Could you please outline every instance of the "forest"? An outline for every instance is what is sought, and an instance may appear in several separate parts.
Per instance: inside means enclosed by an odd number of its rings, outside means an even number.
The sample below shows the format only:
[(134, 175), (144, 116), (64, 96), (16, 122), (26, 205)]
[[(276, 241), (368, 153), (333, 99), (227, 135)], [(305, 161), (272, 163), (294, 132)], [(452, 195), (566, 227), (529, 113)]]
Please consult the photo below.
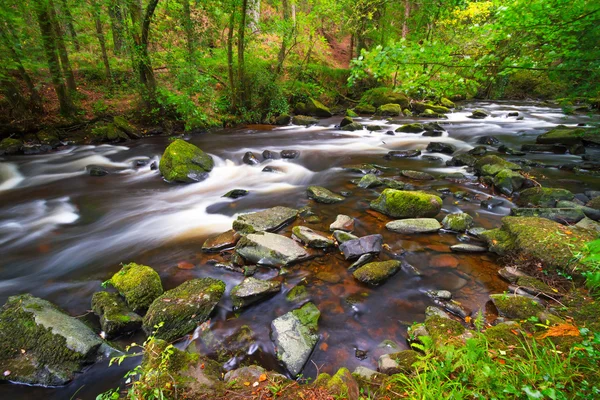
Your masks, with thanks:
[(600, 399), (600, 2), (583, 0), (1, 0), (0, 9), (0, 398), (20, 400), (35, 398), (117, 400), (233, 399), (370, 400), (421, 399)]

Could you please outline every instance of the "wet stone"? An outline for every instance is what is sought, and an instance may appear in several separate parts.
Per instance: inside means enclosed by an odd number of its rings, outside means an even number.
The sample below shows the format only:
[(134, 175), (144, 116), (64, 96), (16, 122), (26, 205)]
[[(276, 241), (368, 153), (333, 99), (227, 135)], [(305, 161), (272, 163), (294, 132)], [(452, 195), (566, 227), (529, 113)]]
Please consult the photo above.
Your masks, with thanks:
[(472, 149), (468, 151), (468, 154), (475, 156), (482, 156), (486, 154), (487, 152), (487, 150), (485, 146), (477, 146)]
[(436, 298), (444, 300), (449, 300), (453, 297), (452, 296), (451, 292), (446, 290), (429, 290), (426, 292), (427, 296), (428, 296), (432, 298)]
[(417, 218), (413, 219), (408, 219), (398, 220), (392, 221), (386, 224), (386, 228), (391, 231), (404, 234), (427, 233), (434, 233), (440, 230), (442, 226), (436, 219), (432, 218)]
[(427, 147), (426, 150), (430, 152), (434, 152), (447, 154), (451, 154), (455, 152), (457, 148), (453, 145), (448, 143), (438, 142), (430, 142)]
[(480, 205), (480, 207), (489, 210), (502, 206), (505, 202), (499, 199), (491, 198), (492, 199), (483, 200)]
[(235, 199), (243, 197), (248, 195), (250, 191), (243, 189), (233, 189), (224, 194), (222, 197)]
[(433, 176), (427, 173), (418, 171), (407, 170), (403, 170), (401, 173), (402, 176), (415, 180), (433, 180), (434, 178)]
[(367, 253), (369, 254), (364, 254), (359, 257), (355, 262), (349, 266), (347, 271), (352, 272), (366, 264), (373, 260), (376, 257), (372, 254)]
[(251, 277), (249, 277), (233, 288), (230, 295), (235, 309), (240, 309), (260, 301), (279, 292), (281, 288), (281, 282), (277, 281), (272, 281), (262, 280)]
[(343, 243), (347, 241), (359, 239), (358, 237), (350, 233), (343, 231), (338, 230), (333, 232), (333, 235), (335, 239), (339, 244)]
[(284, 173), (284, 171), (276, 167), (268, 166), (267, 166), (262, 169), (262, 172), (273, 173)]
[(109, 173), (106, 169), (100, 166), (94, 165), (90, 165), (86, 167), (86, 170), (90, 176), (92, 176), (99, 177), (108, 175)]
[(479, 246), (471, 244), (463, 243), (459, 244), (457, 244), (450, 247), (451, 250), (455, 252), (475, 253), (480, 252), (487, 252), (487, 247)]
[(96, 292), (92, 297), (92, 311), (99, 316), (101, 327), (107, 338), (113, 338), (119, 335), (135, 331), (142, 327), (142, 317), (130, 310), (123, 299), (117, 293), (111, 292)]
[(285, 236), (275, 234), (266, 232), (260, 232), (253, 234), (249, 234), (242, 238), (237, 244), (235, 248), (237, 253), (247, 261), (251, 263), (275, 267), (280, 267), (289, 265), (306, 259), (310, 255), (295, 241)]
[(300, 155), (300, 151), (294, 150), (284, 150), (280, 152), (280, 154), (281, 158), (286, 159), (295, 159), (299, 157)]
[(276, 159), (277, 158), (277, 154), (276, 153), (269, 150), (265, 150), (262, 152), (262, 156), (264, 160), (272, 159)]
[(389, 151), (387, 155), (385, 157), (389, 159), (390, 158), (410, 158), (417, 157), (421, 155), (421, 151), (419, 150), (395, 150), (393, 151)]
[(482, 145), (494, 146), (496, 147), (501, 145), (501, 141), (500, 140), (493, 136), (483, 136), (478, 138), (476, 143)]
[(334, 246), (333, 240), (327, 237), (322, 235), (307, 227), (301, 226), (295, 226), (292, 230), (293, 236), (305, 244), (309, 247), (316, 248), (326, 248)]
[(383, 243), (383, 238), (380, 234), (375, 234), (362, 237), (358, 239), (344, 241), (339, 247), (343, 254), (346, 260), (353, 260), (358, 258), (362, 255), (367, 253), (374, 254), (379, 254), (381, 251)]
[(320, 203), (327, 204), (331, 204), (340, 202), (344, 200), (344, 197), (325, 188), (320, 186), (309, 186), (307, 189), (307, 194), (309, 198), (314, 200)]
[(505, 267), (499, 270), (498, 273), (502, 278), (511, 283), (515, 283), (517, 281), (519, 277), (526, 276), (526, 274), (517, 269), (518, 268), (508, 266), (510, 267)]
[(272, 232), (277, 230), (291, 222), (297, 218), (298, 212), (297, 210), (285, 207), (278, 206), (269, 209), (253, 213), (240, 215), (233, 223), (233, 229), (241, 233), (248, 233), (265, 231)]
[(400, 270), (401, 262), (396, 260), (388, 260), (390, 261), (376, 262), (372, 262), (360, 267), (353, 272), (354, 277), (361, 282), (373, 285), (379, 285)]
[(349, 216), (341, 214), (337, 216), (335, 221), (330, 225), (330, 231), (334, 231), (339, 230), (348, 232), (352, 232), (354, 229), (354, 218), (353, 218)]
[(243, 163), (249, 165), (256, 165), (260, 163), (260, 162), (256, 156), (251, 152), (246, 152), (243, 157)]

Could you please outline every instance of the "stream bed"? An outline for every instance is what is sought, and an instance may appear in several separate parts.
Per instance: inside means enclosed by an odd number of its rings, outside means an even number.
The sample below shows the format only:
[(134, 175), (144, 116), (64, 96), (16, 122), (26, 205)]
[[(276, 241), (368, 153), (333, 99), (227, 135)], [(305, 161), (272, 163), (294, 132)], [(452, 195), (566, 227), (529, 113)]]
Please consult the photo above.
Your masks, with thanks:
[[(219, 358), (227, 371), (250, 361), (284, 373), (275, 356), (269, 328), (272, 320), (299, 306), (286, 300), (286, 294), (299, 283), (307, 286), (309, 298), (321, 311), (319, 326), (320, 341), (301, 374), (314, 378), (318, 372), (334, 373), (342, 365), (352, 370), (360, 365), (376, 369), (378, 345), (388, 339), (406, 349), (406, 327), (424, 319), (426, 307), (434, 304), (425, 292), (431, 289), (445, 289), (472, 314), (485, 307), (490, 293), (507, 291), (507, 284), (498, 277), (499, 262), (493, 253), (452, 253), (449, 247), (465, 239), (453, 232), (406, 236), (384, 229), (390, 218), (369, 209), (369, 202), (377, 197), (382, 188), (362, 189), (352, 182), (363, 175), (343, 167), (367, 163), (386, 167), (381, 177), (397, 177), (400, 170), (422, 171), (436, 176), (431, 182), (399, 178), (419, 189), (441, 190), (446, 194), (438, 219), (449, 213), (464, 211), (474, 218), (476, 226), (493, 229), (514, 205), (509, 200), (478, 184), (463, 167), (447, 167), (451, 155), (423, 151), (430, 141), (454, 144), (457, 154), (471, 150), (481, 136), (493, 136), (512, 149), (535, 141), (536, 136), (559, 124), (574, 125), (593, 122), (587, 115), (565, 116), (560, 109), (536, 103), (477, 103), (469, 104), (439, 122), (446, 131), (438, 138), (409, 133), (385, 134), (403, 124), (433, 120), (356, 118), (363, 125), (385, 125), (385, 130), (345, 132), (336, 127), (342, 117), (323, 119), (315, 126), (251, 126), (183, 137), (213, 156), (216, 166), (205, 181), (186, 185), (167, 184), (150, 164), (157, 162), (169, 142), (168, 137), (152, 137), (116, 145), (67, 147), (47, 155), (0, 157), (0, 304), (10, 296), (26, 292), (53, 302), (73, 316), (79, 316), (100, 332), (97, 317), (89, 313), (91, 296), (125, 263), (134, 262), (151, 266), (159, 273), (166, 291), (192, 278), (213, 277), (225, 281), (227, 290), (204, 332), (197, 332), (179, 344), (183, 346), (194, 340), (196, 347)], [(299, 209), (308, 205), (321, 222), (306, 223), (302, 218), (278, 232), (289, 237), (295, 224), (326, 232), (339, 213), (355, 217), (355, 236), (382, 233), (386, 247), (379, 259), (402, 259), (420, 270), (422, 277), (400, 272), (380, 286), (370, 287), (355, 280), (338, 250), (287, 268), (281, 279), (284, 286), (279, 294), (243, 310), (235, 312), (227, 293), (245, 278), (240, 273), (216, 267), (213, 262), (225, 260), (221, 255), (202, 253), (201, 246), (208, 237), (229, 230), (237, 215), (281, 205)], [(97, 394), (118, 385), (123, 374), (140, 360), (133, 359), (109, 369), (107, 360), (95, 363), (66, 387), (50, 388), (0, 384), (0, 399), (94, 399)], [(575, 193), (600, 189), (600, 176), (576, 174), (556, 167), (581, 160), (581, 155), (530, 153), (524, 156), (505, 156), (509, 160), (527, 159), (554, 167), (534, 168), (527, 172), (544, 186), (565, 188)], [(252, 331), (252, 344), (228, 358), (216, 353), (211, 343), (224, 343), (245, 325)], [(331, 205), (316, 203), (305, 196), (308, 185), (321, 185), (337, 193), (351, 192), (342, 203)], [(243, 155), (250, 150), (262, 161), (262, 151), (298, 150), (299, 158), (266, 160), (255, 166), (242, 163)], [(384, 159), (390, 150), (422, 149), (424, 155), (414, 158)], [(262, 279), (276, 278), (280, 271), (272, 268), (258, 268), (255, 276)], [(250, 195), (233, 200), (221, 197), (231, 189), (247, 189)], [(111, 173), (99, 178), (85, 172), (88, 165), (99, 165)], [(480, 121), (468, 118), (474, 108), (483, 108), (493, 115)], [(489, 210), (479, 204), (493, 195), (503, 203)], [(143, 341), (140, 334), (117, 339), (119, 345)], [(442, 178), (451, 173), (463, 173), (467, 179)], [(587, 148), (587, 154), (600, 154), (599, 149)], [(507, 114), (517, 111), (523, 120)], [(276, 172), (262, 172), (267, 165)]]

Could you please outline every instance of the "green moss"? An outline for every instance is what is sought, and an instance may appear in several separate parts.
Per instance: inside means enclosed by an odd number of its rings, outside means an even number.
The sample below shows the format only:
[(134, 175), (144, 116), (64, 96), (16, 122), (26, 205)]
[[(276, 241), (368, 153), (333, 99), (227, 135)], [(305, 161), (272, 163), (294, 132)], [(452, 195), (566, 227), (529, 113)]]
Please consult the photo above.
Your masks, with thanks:
[(392, 189), (385, 189), (379, 197), (370, 203), (370, 207), (375, 210), (392, 217), (399, 218), (408, 218), (435, 217), (441, 209), (442, 201), (440, 197), (422, 192), (416, 191), (403, 191)]
[(183, 371), (187, 370), (190, 364), (197, 362), (199, 355), (180, 350), (175, 347), (170, 347), (170, 355), (164, 351), (171, 345), (167, 341), (159, 339), (153, 339), (148, 342), (144, 350), (144, 355), (141, 366), (143, 370), (162, 370), (165, 374), (168, 373), (174, 376)]
[[(525, 181), (525, 179), (520, 173), (513, 171), (509, 169), (503, 169), (498, 172), (494, 175), (493, 182), (494, 186), (500, 190), (505, 195), (509, 196), (515, 191), (520, 189)], [(485, 166), (484, 169), (485, 169), (489, 166)]]
[(556, 294), (558, 291), (552, 288), (538, 279), (528, 276), (521, 276), (517, 278), (516, 285), (523, 287), (531, 288), (542, 293), (550, 295)]
[(402, 109), (400, 105), (396, 104), (385, 104), (379, 107), (378, 106), (377, 113), (378, 115), (387, 116), (397, 116), (401, 115), (402, 111)]
[(358, 280), (365, 283), (374, 284), (379, 284), (383, 282), (388, 278), (399, 270), (401, 266), (401, 262), (397, 260), (387, 260), (389, 261), (377, 262), (371, 262), (359, 268), (353, 272), (353, 276)]
[(517, 319), (526, 319), (532, 316), (537, 316), (538, 313), (545, 309), (535, 301), (528, 297), (510, 294), (494, 294), (489, 296), (498, 310), (499, 314), (508, 318)]
[(199, 148), (191, 144), (180, 139), (177, 139), (168, 146), (162, 156), (159, 167), (161, 174), (169, 181), (189, 183), (203, 179), (204, 176), (213, 169), (214, 165), (213, 159)]
[(352, 118), (358, 117), (359, 115), (351, 109), (347, 109), (346, 112), (346, 116)]
[[(357, 398), (358, 392), (358, 385), (350, 372), (347, 368), (340, 368), (333, 377), (330, 377), (327, 381), (325, 385), (330, 394), (344, 398)], [(327, 378), (325, 376), (321, 377), (321, 382)]]
[(142, 318), (138, 315), (134, 313), (128, 308), (123, 300), (116, 293), (102, 292), (96, 292), (92, 297), (92, 311), (99, 316), (102, 329), (108, 337), (112, 337), (139, 329), (142, 323)]
[(363, 94), (359, 103), (365, 105), (370, 105), (375, 108), (382, 106), (386, 104), (395, 104), (399, 105), (403, 108), (407, 108), (409, 105), (409, 100), (404, 94), (392, 91), (393, 89), (385, 87), (380, 87), (378, 88), (370, 89)]
[(58, 132), (54, 129), (50, 128), (46, 128), (36, 133), (36, 136), (41, 145), (48, 145), (54, 147), (58, 146), (60, 144), (60, 140)]
[(441, 98), (440, 103), (443, 106), (449, 108), (454, 108), (456, 107), (455, 103), (450, 100), (446, 98)]
[(473, 218), (469, 215), (465, 213), (453, 213), (455, 214), (450, 214), (444, 217), (442, 224), (444, 227), (446, 229), (458, 232), (464, 232), (468, 229), (473, 226), (474, 222)]
[(575, 197), (571, 192), (565, 189), (537, 187), (522, 190), (516, 203), (520, 206), (554, 207), (557, 201), (564, 200), (571, 200)]
[(291, 289), (287, 294), (286, 296), (286, 300), (292, 302), (299, 302), (308, 299), (310, 296), (305, 285), (297, 285)]
[(124, 118), (120, 116), (115, 116), (113, 120), (113, 123), (116, 127), (117, 128), (122, 131), (128, 135), (135, 136), (137, 135), (136, 129)]
[(501, 349), (506, 348), (509, 346), (518, 346), (521, 342), (523, 336), (519, 334), (520, 330), (520, 325), (517, 323), (501, 323), (497, 325), (489, 328), (485, 330), (484, 334), (490, 344), (490, 347), (495, 349), (497, 348)]
[(589, 142), (597, 144), (600, 144), (600, 129), (578, 128), (567, 127), (563, 125), (558, 125), (558, 126), (543, 134), (537, 137), (536, 142), (542, 144), (563, 144), (568, 145), (577, 144), (582, 142)]
[(419, 133), (424, 131), (425, 130), (423, 124), (417, 123), (413, 123), (411, 124), (407, 124), (403, 125), (396, 129), (396, 132), (413, 133)]
[(12, 138), (6, 138), (1, 141), (0, 142), (0, 155), (5, 154), (12, 154), (16, 153), (21, 150), (22, 146), (23, 146), (23, 142), (20, 140)]
[(432, 315), (427, 317), (424, 323), (427, 331), (433, 340), (439, 343), (445, 343), (452, 342), (457, 337), (461, 335), (465, 332), (464, 326), (459, 322), (452, 319), (444, 318), (438, 315)]
[(488, 230), (480, 233), (480, 237), (486, 241), (489, 247), (489, 250), (496, 253), (500, 255), (505, 255), (510, 251), (514, 249), (514, 244), (510, 237), (509, 233), (501, 229), (497, 228), (496, 229)]
[(442, 106), (438, 106), (428, 103), (414, 102), (411, 104), (412, 110), (420, 114), (445, 114), (450, 112), (449, 108)]
[(320, 311), (313, 303), (309, 302), (300, 308), (292, 311), (292, 314), (301, 322), (302, 326), (306, 327), (312, 332), (316, 332), (318, 329), (318, 322), (320, 315)]
[(101, 125), (94, 127), (91, 131), (92, 135), (92, 139), (94, 142), (115, 141), (128, 140), (129, 138), (125, 133), (121, 131), (113, 124), (109, 123), (110, 124)]
[(483, 157), (476, 162), (474, 167), (476, 171), (480, 174), (493, 176), (495, 175), (504, 169), (508, 169), (514, 171), (521, 170), (520, 166), (514, 163), (507, 161), (500, 157), (493, 155), (488, 155)]
[(398, 365), (398, 372), (405, 373), (409, 373), (415, 370), (414, 364), (419, 360), (419, 353), (413, 350), (405, 350), (395, 353), (389, 355), (391, 359), (395, 360)]
[(126, 265), (109, 280), (111, 284), (126, 300), (128, 305), (136, 312), (145, 311), (155, 299), (163, 293), (163, 290), (159, 275), (151, 267), (134, 263), (131, 263)]
[(590, 200), (586, 205), (588, 207), (598, 210), (600, 210), (600, 196), (599, 196)]
[(359, 105), (355, 106), (354, 111), (359, 114), (373, 114), (376, 112), (376, 108), (373, 106), (369, 104), (357, 104)]

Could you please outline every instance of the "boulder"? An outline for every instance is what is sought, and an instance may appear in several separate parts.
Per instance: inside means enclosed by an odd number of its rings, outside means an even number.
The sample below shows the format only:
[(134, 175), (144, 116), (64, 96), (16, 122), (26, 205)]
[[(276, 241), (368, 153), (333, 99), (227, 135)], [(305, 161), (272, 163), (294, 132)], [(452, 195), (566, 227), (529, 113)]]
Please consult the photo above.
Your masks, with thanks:
[(453, 145), (448, 143), (438, 142), (430, 142), (427, 147), (426, 150), (430, 152), (434, 152), (447, 154), (451, 154), (455, 152), (457, 148)]
[(126, 134), (129, 138), (134, 139), (138, 139), (142, 137), (138, 130), (134, 127), (124, 118), (120, 116), (115, 116), (113, 119), (113, 123), (115, 127)]
[(232, 189), (223, 195), (222, 197), (227, 198), (235, 199), (246, 196), (250, 193), (248, 190), (242, 189)]
[(493, 183), (496, 188), (504, 195), (509, 196), (520, 189), (521, 189), (525, 182), (525, 177), (519, 173), (509, 169), (501, 169), (493, 178)]
[(354, 109), (355, 112), (359, 114), (375, 114), (376, 110), (376, 107), (369, 104), (358, 104)]
[(326, 117), (324, 118), (330, 117), (333, 115), (328, 107), (327, 107), (317, 100), (313, 98), (309, 98), (305, 103), (298, 103), (295, 108), (295, 112), (298, 114), (303, 114), (311, 116), (320, 117)]
[(377, 108), (377, 115), (386, 116), (398, 116), (402, 114), (402, 109), (400, 105), (396, 104), (384, 104)]
[(354, 122), (352, 118), (348, 116), (347, 116), (343, 118), (339, 125), (340, 127), (344, 127), (344, 126), (352, 124)]
[(316, 125), (319, 121), (315, 118), (310, 116), (300, 115), (296, 115), (291, 120), (292, 124), (296, 125), (307, 126)]
[(320, 316), (320, 312), (314, 304), (309, 302), (300, 308), (287, 313), (275, 319), (271, 325), (271, 336), (275, 346), (277, 357), (293, 377), (296, 377), (302, 370), (309, 358), (319, 338), (318, 331), (318, 320)]
[(12, 138), (4, 138), (0, 143), (0, 155), (10, 155), (18, 153), (23, 147), (23, 142), (20, 140)]
[(300, 156), (300, 152), (297, 150), (282, 150), (280, 153), (281, 158), (286, 159), (295, 159), (299, 157)]
[(330, 231), (334, 231), (339, 230), (348, 232), (352, 232), (354, 229), (354, 218), (351, 217), (346, 215), (341, 214), (337, 216), (335, 221), (330, 225)]
[(355, 239), (345, 240), (341, 242), (339, 247), (346, 260), (353, 260), (358, 258), (364, 254), (379, 254), (381, 251), (383, 243), (383, 237), (378, 234), (374, 234)]
[(99, 142), (104, 142), (108, 141), (113, 142), (120, 142), (124, 141), (129, 140), (129, 136), (124, 132), (117, 128), (117, 126), (113, 123), (103, 124), (105, 123), (100, 123), (91, 129), (92, 141), (96, 143)]
[(218, 252), (222, 251), (222, 250), (234, 247), (237, 242), (241, 236), (239, 233), (234, 230), (230, 230), (220, 234), (210, 237), (205, 241), (202, 247), (202, 251), (207, 253)]
[(434, 105), (433, 104), (418, 102), (411, 103), (411, 107), (413, 111), (419, 114), (428, 114), (428, 110), (430, 114), (443, 114), (451, 112), (447, 107)]
[(262, 153), (262, 156), (264, 160), (272, 159), (276, 159), (277, 157), (276, 153), (272, 151), (268, 150), (264, 150)]
[(392, 188), (400, 190), (404, 189), (407, 185), (403, 182), (395, 180), (391, 178), (380, 178), (373, 174), (367, 174), (358, 182), (357, 186), (363, 188), (369, 188), (383, 186)]
[[(36, 133), (36, 137), (42, 146), (50, 146), (51, 148), (55, 148), (61, 144), (60, 137), (58, 130), (51, 128), (46, 128), (41, 130)], [(115, 117), (118, 118), (120, 117)]]
[(200, 181), (206, 178), (214, 166), (213, 158), (199, 148), (187, 142), (177, 139), (168, 146), (162, 156), (159, 166), (160, 172), (167, 181), (188, 183)]
[[(193, 279), (185, 282), (175, 288), (165, 292), (152, 303), (143, 321), (144, 331), (149, 335), (154, 333), (155, 337), (169, 342), (179, 338), (192, 331), (200, 324), (207, 320), (224, 293), (225, 289), (225, 283), (219, 280), (211, 278), (202, 278), (200, 279)], [(161, 327), (155, 330), (155, 326), (163, 323)]]
[(352, 240), (359, 239), (358, 237), (348, 232), (343, 231), (339, 230), (333, 231), (333, 235), (335, 239), (339, 244)]
[(282, 114), (278, 116), (277, 116), (274, 121), (275, 125), (281, 126), (285, 126), (289, 125), (292, 119), (290, 115), (288, 114)]
[(262, 280), (251, 277), (248, 277), (232, 289), (230, 295), (233, 303), (234, 309), (240, 309), (260, 301), (268, 297), (280, 292), (281, 286), (281, 282), (277, 281)]
[[(359, 386), (353, 376), (347, 368), (340, 368), (333, 377), (329, 378), (327, 382), (324, 385), (328, 392), (336, 397), (351, 400), (357, 400), (361, 399)], [(317, 379), (317, 384), (318, 386), (322, 379), (324, 378), (328, 378), (327, 374), (321, 374)]]
[(359, 116), (358, 114), (351, 109), (347, 109), (346, 112), (346, 116), (351, 118), (355, 118)]
[(497, 147), (501, 145), (501, 141), (497, 138), (493, 136), (482, 136), (477, 139), (476, 143), (480, 145), (485, 145)]
[(153, 301), (163, 293), (163, 290), (160, 278), (157, 272), (151, 267), (134, 263), (130, 263), (123, 266), (120, 271), (112, 276), (109, 282), (125, 299), (129, 307), (135, 312), (143, 312), (150, 306)]
[(407, 170), (401, 170), (401, 175), (407, 178), (415, 180), (433, 180), (434, 178), (433, 176), (427, 173), (419, 171)]
[(450, 108), (456, 108), (455, 103), (450, 100), (446, 98), (441, 98), (440, 100), (440, 104), (445, 107)]
[(420, 133), (424, 131), (425, 129), (422, 123), (413, 123), (411, 124), (406, 124), (396, 129), (396, 132), (411, 133)]
[(346, 125), (341, 128), (341, 130), (346, 131), (354, 131), (363, 130), (363, 125), (359, 123), (356, 122), (352, 122), (352, 123)]
[(403, 374), (409, 374), (415, 370), (414, 364), (419, 360), (419, 353), (413, 350), (404, 350), (397, 353), (385, 354), (380, 357), (378, 361), (378, 371), (384, 374), (390, 375), (402, 373)]
[(310, 255), (295, 241), (285, 236), (275, 234), (266, 232), (259, 232), (257, 233), (249, 234), (241, 238), (235, 248), (236, 253), (249, 262), (267, 266), (278, 267), (286, 266), (306, 259)]
[(385, 158), (391, 159), (392, 158), (410, 158), (417, 157), (421, 155), (421, 151), (419, 150), (396, 150), (392, 151), (389, 151)]
[(468, 154), (475, 156), (484, 156), (487, 152), (487, 148), (484, 146), (477, 146), (472, 149), (468, 151)]
[(477, 161), (477, 158), (472, 155), (468, 154), (461, 154), (456, 156), (455, 156), (450, 160), (446, 161), (446, 165), (449, 166), (474, 166)]
[(559, 200), (571, 200), (575, 197), (571, 192), (565, 189), (537, 187), (526, 189), (521, 192), (516, 202), (521, 207), (526, 207), (530, 206), (537, 207), (554, 207)]
[(521, 150), (525, 152), (536, 153), (544, 153), (565, 154), (567, 151), (567, 147), (563, 145), (549, 144), (525, 144), (521, 146)]
[(272, 208), (257, 212), (239, 215), (232, 225), (234, 230), (243, 234), (250, 233), (267, 231), (268, 232), (272, 232), (276, 231), (295, 220), (298, 215), (298, 211), (287, 207), (277, 206)]
[(528, 297), (510, 294), (491, 294), (490, 298), (498, 311), (499, 315), (513, 319), (527, 319), (533, 316), (538, 316), (536, 315), (544, 310), (544, 308), (534, 300)]
[(244, 164), (251, 165), (255, 165), (260, 164), (260, 162), (256, 156), (251, 152), (249, 151), (245, 153), (242, 160)]
[(404, 234), (434, 233), (439, 231), (442, 227), (442, 226), (436, 219), (432, 218), (414, 218), (410, 219), (397, 220), (392, 221), (386, 224), (386, 228), (391, 231)]
[(319, 186), (309, 186), (307, 189), (308, 198), (312, 199), (319, 203), (330, 204), (341, 202), (344, 200), (344, 197), (329, 190), (323, 187)]
[(513, 171), (517, 171), (522, 169), (520, 166), (514, 163), (507, 161), (500, 157), (495, 155), (488, 155), (481, 158), (475, 163), (474, 168), (478, 174), (483, 175), (493, 176), (505, 169), (508, 169)]
[[(372, 132), (376, 131), (380, 131), (386, 129), (386, 127), (385, 126), (375, 125), (366, 125), (365, 127), (368, 131)], [(390, 132), (392, 132), (391, 135), (393, 135), (393, 132), (391, 131), (387, 131), (386, 134), (390, 135)]]
[(578, 208), (514, 208), (510, 210), (512, 216), (527, 217), (538, 217), (547, 219), (564, 224), (574, 224), (585, 218), (586, 216), (583, 210)]
[(558, 126), (543, 134), (537, 137), (536, 142), (539, 144), (561, 144), (565, 145), (586, 144), (600, 144), (600, 130), (598, 129), (565, 127), (564, 125), (558, 125)]
[(0, 381), (5, 380), (27, 384), (51, 386), (63, 385), (72, 380), (83, 366), (94, 361), (98, 351), (103, 342), (91, 329), (78, 319), (70, 316), (48, 301), (25, 294), (10, 297), (0, 310), (0, 356), (2, 373)]
[(396, 92), (392, 89), (387, 87), (381, 87), (368, 90), (361, 97), (359, 105), (354, 109), (358, 112), (357, 108), (360, 106), (368, 105), (376, 108), (388, 104), (395, 104), (400, 105), (402, 109), (409, 107), (409, 100), (406, 95)]
[(99, 317), (102, 330), (106, 335), (107, 338), (113, 338), (117, 336), (138, 330), (142, 325), (142, 317), (130, 310), (118, 294), (113, 292), (96, 292), (92, 297), (91, 309)]
[(360, 267), (353, 272), (353, 277), (361, 282), (374, 285), (377, 285), (382, 283), (401, 269), (401, 262), (397, 260), (388, 260), (388, 261), (368, 263)]
[(109, 174), (108, 170), (100, 166), (96, 165), (89, 165), (85, 167), (87, 172), (90, 176), (98, 177), (105, 176)]
[(392, 189), (385, 189), (379, 197), (370, 203), (371, 208), (391, 217), (398, 218), (411, 218), (434, 217), (441, 211), (442, 201), (440, 197), (423, 192), (415, 191), (403, 191)]
[(292, 230), (294, 237), (309, 247), (314, 248), (328, 248), (334, 246), (333, 240), (307, 227), (301, 226), (295, 226)]
[(348, 272), (352, 272), (370, 262), (375, 258), (375, 255), (369, 253), (361, 255), (354, 263), (352, 263), (348, 268)]
[(474, 222), (472, 217), (465, 213), (454, 213), (445, 216), (442, 222), (444, 229), (450, 230), (458, 232), (464, 232), (473, 226)]
[(467, 118), (478, 119), (484, 119), (492, 115), (488, 112), (482, 109), (476, 109), (472, 111), (472, 114)]

